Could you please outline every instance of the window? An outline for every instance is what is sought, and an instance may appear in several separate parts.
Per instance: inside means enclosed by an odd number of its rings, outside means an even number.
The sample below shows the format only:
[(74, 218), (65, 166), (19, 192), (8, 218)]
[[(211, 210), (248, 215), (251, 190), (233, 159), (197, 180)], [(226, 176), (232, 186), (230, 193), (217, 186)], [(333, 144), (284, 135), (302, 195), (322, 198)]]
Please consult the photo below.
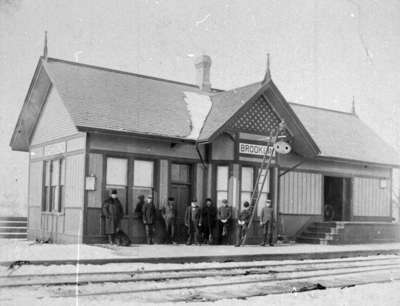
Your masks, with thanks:
[(63, 211), (65, 204), (65, 174), (66, 164), (65, 159), (61, 159), (60, 162), (60, 177), (59, 196), (59, 202), (58, 211), (61, 212)]
[(124, 209), (125, 214), (126, 212), (127, 194), (127, 183), (128, 163), (128, 159), (124, 158), (120, 158), (108, 157), (106, 160), (107, 164), (106, 177), (106, 185), (107, 197), (113, 189), (117, 190), (117, 195)]
[(265, 183), (260, 196), (257, 209), (257, 215), (259, 216), (261, 215), (261, 211), (264, 206), (266, 201), (268, 197), (270, 184), (269, 183), (270, 179), (269, 170), (263, 170), (263, 172), (260, 178), (259, 185), (260, 187), (263, 179), (266, 174), (268, 175), (265, 181)]
[(132, 209), (133, 212), (135, 208), (138, 196), (142, 195), (146, 196), (153, 193), (154, 181), (154, 161), (134, 160), (133, 165), (133, 188), (132, 186), (133, 194), (133, 199), (132, 203), (134, 206)]
[(44, 167), (45, 168), (44, 173), (44, 183), (45, 181), (44, 187), (44, 191), (42, 205), (42, 211), (49, 211), (51, 195), (50, 191), (51, 175), (51, 161), (46, 161)]
[(229, 167), (227, 166), (218, 166), (217, 169), (217, 186), (216, 190), (217, 196), (217, 205), (218, 207), (222, 205), (222, 200), (227, 199), (228, 199), (228, 185), (229, 171)]
[(241, 195), (240, 197), (241, 201), (241, 205), (246, 201), (248, 201), (251, 205), (251, 196), (253, 191), (254, 185), (254, 171), (253, 167), (242, 167), (241, 180)]
[(171, 181), (175, 183), (186, 184), (190, 184), (190, 165), (172, 163), (171, 166)]
[(106, 184), (109, 186), (126, 186), (127, 184), (127, 167), (128, 161), (127, 159), (119, 158), (107, 158), (107, 167)]
[(53, 212), (51, 211), (61, 212), (64, 206), (65, 196), (64, 192), (65, 176), (65, 159), (57, 159), (45, 161), (44, 182), (44, 191), (42, 203), (42, 211)]

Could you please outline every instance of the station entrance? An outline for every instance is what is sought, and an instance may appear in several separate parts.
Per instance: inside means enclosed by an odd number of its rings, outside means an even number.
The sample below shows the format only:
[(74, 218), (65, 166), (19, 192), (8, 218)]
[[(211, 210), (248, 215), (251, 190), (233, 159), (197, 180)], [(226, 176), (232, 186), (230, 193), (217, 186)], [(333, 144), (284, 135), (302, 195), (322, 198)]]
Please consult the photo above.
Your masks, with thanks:
[(192, 186), (192, 169), (191, 165), (187, 164), (183, 164), (171, 163), (171, 188), (170, 192), (171, 196), (175, 198), (175, 200), (177, 211), (176, 229), (175, 238), (177, 242), (185, 242), (187, 237), (186, 229), (184, 223), (185, 214), (186, 208), (191, 202)]
[(351, 196), (352, 192), (351, 187), (351, 178), (324, 176), (324, 221), (351, 221)]

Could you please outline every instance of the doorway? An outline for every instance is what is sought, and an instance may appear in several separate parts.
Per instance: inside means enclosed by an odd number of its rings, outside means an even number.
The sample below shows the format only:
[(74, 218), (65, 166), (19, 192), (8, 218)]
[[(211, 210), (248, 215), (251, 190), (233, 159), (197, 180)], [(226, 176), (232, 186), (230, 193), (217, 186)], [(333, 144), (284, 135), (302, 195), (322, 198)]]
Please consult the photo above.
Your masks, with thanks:
[(185, 242), (187, 237), (186, 229), (184, 223), (185, 214), (186, 208), (190, 204), (191, 200), (192, 186), (192, 180), (191, 165), (187, 164), (182, 164), (172, 163), (170, 175), (171, 175), (171, 184), (170, 195), (175, 198), (175, 201), (177, 210), (177, 214), (175, 239), (179, 242)]
[(324, 176), (324, 221), (350, 221), (352, 217), (351, 214), (351, 192), (352, 194), (351, 185), (351, 178)]

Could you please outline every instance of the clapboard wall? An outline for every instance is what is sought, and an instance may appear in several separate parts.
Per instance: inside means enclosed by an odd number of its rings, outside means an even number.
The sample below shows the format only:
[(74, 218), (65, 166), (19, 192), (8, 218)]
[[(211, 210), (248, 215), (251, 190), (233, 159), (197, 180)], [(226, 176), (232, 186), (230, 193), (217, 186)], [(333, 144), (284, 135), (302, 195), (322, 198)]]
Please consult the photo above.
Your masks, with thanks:
[(284, 214), (293, 214), (316, 215), (322, 214), (322, 182), (323, 178), (321, 174), (302, 172), (288, 172), (280, 178), (280, 212)]
[(390, 197), (391, 195), (390, 180), (384, 180), (385, 184), (381, 187), (381, 179), (377, 178), (369, 178), (355, 177), (353, 183), (353, 215), (360, 217), (386, 217), (390, 216), (391, 212), (391, 207), (390, 209), (391, 202)]

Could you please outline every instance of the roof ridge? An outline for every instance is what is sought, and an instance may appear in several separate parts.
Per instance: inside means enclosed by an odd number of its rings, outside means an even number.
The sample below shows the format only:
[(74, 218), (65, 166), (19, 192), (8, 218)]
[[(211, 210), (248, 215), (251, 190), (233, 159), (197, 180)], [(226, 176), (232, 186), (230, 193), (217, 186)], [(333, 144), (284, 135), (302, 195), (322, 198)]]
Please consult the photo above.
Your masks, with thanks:
[(223, 90), (220, 92), (215, 93), (213, 96), (219, 95), (220, 94), (232, 92), (236, 90), (239, 90), (252, 86), (259, 84), (257, 85), (261, 85), (261, 82), (253, 82), (255, 83), (251, 83), (243, 86), (237, 87), (227, 90)]
[[(79, 66), (94, 69), (102, 70), (104, 71), (116, 73), (129, 75), (159, 81), (176, 84), (188, 86), (199, 89), (197, 85), (178, 81), (163, 78), (147, 75), (140, 74), (127, 71), (109, 68), (100, 66), (82, 63), (69, 61), (67, 60), (56, 58), (48, 57), (46, 62), (59, 62), (76, 66)], [(224, 90), (215, 88), (211, 88), (211, 90), (215, 91), (215, 93), (224, 92)]]
[(290, 106), (291, 105), (298, 105), (296, 106), (311, 108), (319, 110), (327, 111), (332, 112), (349, 115), (355, 117), (359, 118), (358, 117), (357, 115), (351, 112), (349, 112), (338, 110), (323, 107), (319, 107), (317, 106), (304, 104), (293, 102), (288, 102)]

